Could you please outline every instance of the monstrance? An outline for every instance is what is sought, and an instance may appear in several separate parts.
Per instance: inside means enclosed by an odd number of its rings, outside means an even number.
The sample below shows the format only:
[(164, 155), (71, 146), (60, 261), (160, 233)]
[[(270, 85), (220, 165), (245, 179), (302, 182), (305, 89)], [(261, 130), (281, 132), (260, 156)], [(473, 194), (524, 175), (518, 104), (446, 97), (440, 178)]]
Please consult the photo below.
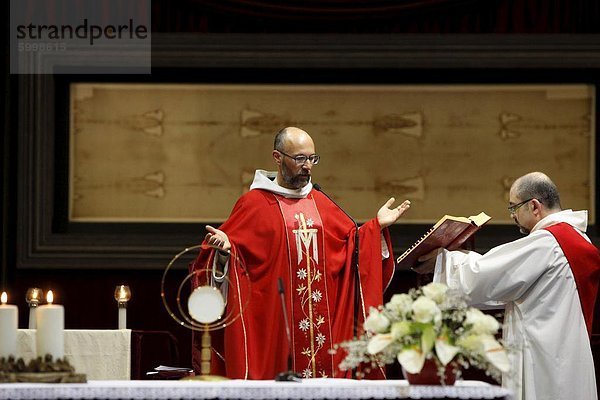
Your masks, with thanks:
[[(161, 295), (163, 303), (168, 313), (179, 325), (192, 330), (202, 332), (201, 347), (201, 374), (197, 379), (207, 380), (220, 379), (210, 374), (211, 356), (211, 337), (210, 332), (224, 328), (240, 318), (250, 299), (249, 295), (242, 298), (241, 293), (251, 293), (250, 289), (251, 283), (242, 259), (232, 250), (229, 255), (229, 261), (222, 271), (212, 262), (212, 257), (209, 258), (208, 264), (187, 274), (183, 280), (179, 283), (176, 296), (177, 314), (169, 305), (165, 284), (168, 272), (172, 269), (177, 269), (179, 263), (183, 269), (187, 269), (190, 262), (190, 257), (184, 257), (199, 249), (208, 249), (206, 245), (201, 244), (187, 248), (175, 255), (164, 270), (161, 282)], [(184, 287), (188, 283), (194, 286), (187, 300), (187, 312), (185, 311), (181, 300)]]

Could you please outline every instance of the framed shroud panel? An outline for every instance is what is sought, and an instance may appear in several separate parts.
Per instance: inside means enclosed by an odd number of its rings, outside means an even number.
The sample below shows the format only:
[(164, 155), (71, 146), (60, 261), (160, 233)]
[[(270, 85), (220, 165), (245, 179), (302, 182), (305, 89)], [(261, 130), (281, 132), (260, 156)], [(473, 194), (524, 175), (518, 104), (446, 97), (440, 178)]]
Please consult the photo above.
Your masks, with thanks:
[[(153, 36), (153, 76), (114, 76), (22, 75), (18, 77), (17, 130), (17, 268), (164, 268), (166, 262), (183, 247), (197, 243), (204, 236), (202, 220), (222, 218), (216, 213), (190, 212), (182, 218), (170, 216), (158, 223), (161, 217), (121, 220), (115, 214), (101, 213), (97, 220), (84, 220), (92, 215), (88, 210), (78, 216), (74, 208), (70, 220), (69, 199), (77, 199), (77, 191), (69, 192), (70, 181), (69, 96), (72, 85), (119, 84), (152, 85), (159, 84), (180, 85), (276, 87), (280, 85), (339, 87), (366, 86), (356, 91), (396, 87), (448, 86), (453, 90), (478, 85), (477, 90), (497, 84), (549, 88), (565, 85), (576, 87), (574, 93), (591, 92), (598, 82), (600, 63), (600, 41), (597, 36), (456, 36), (303, 35), (295, 36), (174, 34)], [(352, 129), (330, 136), (324, 126), (304, 125), (317, 141), (318, 151), (325, 157), (314, 173), (319, 183), (353, 214), (362, 218), (373, 214), (388, 194), (402, 195), (406, 180), (423, 177), (423, 199), (434, 197), (432, 190), (443, 187), (423, 159), (431, 158), (426, 141), (431, 138), (448, 139), (443, 133), (451, 126), (458, 130), (461, 124), (469, 131), (464, 114), (436, 120), (428, 110), (397, 104), (377, 115), (373, 112), (376, 108), (365, 102), (370, 117), (357, 113), (359, 120), (370, 124), (370, 146), (375, 136), (372, 122), (385, 115), (393, 131), (380, 132), (375, 142), (378, 150), (386, 143), (393, 143), (392, 149), (383, 153), (379, 165), (393, 165), (389, 172), (395, 180), (378, 182), (364, 177), (359, 163), (346, 163), (348, 171), (328, 171), (325, 160), (343, 160), (343, 153), (336, 154), (341, 136)], [(593, 155), (597, 152), (594, 121), (599, 109), (592, 99), (590, 120), (553, 115), (549, 119), (537, 113), (521, 113), (522, 107), (506, 109), (495, 108), (495, 117), (487, 117), (494, 129), (473, 129), (479, 135), (488, 135), (501, 144), (503, 121), (508, 123), (508, 141), (513, 133), (536, 132), (537, 138), (548, 138), (542, 132), (559, 132), (566, 126), (570, 137), (589, 144)], [(477, 202), (457, 187), (455, 194), (427, 210), (425, 200), (417, 200), (411, 214), (414, 223), (393, 226), (391, 231), (395, 251), (400, 252), (429, 227), (418, 222), (437, 218), (444, 213), (471, 214), (486, 206), (473, 207)], [(598, 182), (594, 175), (597, 159), (586, 152), (580, 152), (585, 159), (567, 182), (557, 181), (566, 201), (567, 191), (576, 194), (575, 207), (585, 207), (585, 201), (593, 208), (598, 200), (588, 200)], [(509, 183), (498, 184), (505, 171), (501, 162), (517, 162), (493, 159), (479, 175), (497, 183), (497, 188), (478, 194), (482, 198), (494, 196), (498, 203), (489, 210), (498, 219), (506, 219), (501, 214), (503, 192)], [(518, 236), (513, 225), (495, 225), (482, 230), (477, 243), (480, 251)], [(564, 153), (556, 155), (554, 168), (573, 157), (563, 135), (551, 133)], [(281, 110), (274, 111), (250, 104), (248, 111), (270, 113), (301, 122), (306, 116)], [(471, 154), (489, 157), (484, 145), (452, 148), (470, 155), (458, 159), (473, 160)], [(127, 171), (123, 168), (125, 176), (149, 179), (152, 186), (159, 179), (154, 170)], [(374, 186), (358, 189), (336, 179), (353, 175)], [(367, 146), (354, 141), (346, 159), (366, 157)], [(546, 157), (536, 141), (522, 143), (534, 160)], [(423, 122), (421, 140), (409, 135), (411, 126), (420, 113)], [(267, 147), (262, 142), (258, 146), (265, 161), (249, 160), (251, 170), (269, 162)], [(236, 186), (228, 196), (237, 198), (243, 186), (238, 171)], [(404, 155), (420, 154), (408, 166), (403, 163)], [(269, 134), (256, 136), (255, 141), (271, 142), (271, 129)], [(597, 243), (597, 229), (594, 225), (589, 232)], [(436, 160), (435, 170), (450, 168)], [(230, 132), (241, 137), (240, 124)], [(147, 107), (138, 111), (142, 115), (156, 109)], [(151, 190), (144, 181), (137, 190)], [(537, 93), (542, 97), (553, 91), (542, 90)], [(378, 142), (385, 135), (396, 139)], [(362, 201), (351, 202), (358, 192)], [(431, 134), (432, 128), (438, 129), (438, 137)], [(581, 179), (580, 174), (586, 174), (591, 181)], [(592, 136), (585, 138), (586, 125)], [(405, 194), (419, 192), (410, 187)], [(385, 190), (371, 190), (378, 184)], [(113, 55), (107, 50), (107, 61)], [(361, 168), (377, 167), (370, 164)]]
[(413, 206), (401, 223), (435, 223), (443, 214), (468, 215), (483, 210), (493, 217), (492, 223), (513, 223), (507, 211), (508, 191), (514, 179), (526, 172), (540, 170), (551, 176), (561, 190), (563, 204), (572, 209), (588, 209), (593, 224), (595, 203), (595, 162), (594, 158), (595, 93), (593, 85), (375, 85), (309, 85), (97, 84), (78, 83), (70, 85), (70, 107), (69, 221), (82, 222), (224, 222), (237, 198), (249, 189), (256, 168), (275, 170), (271, 154), (274, 133), (284, 126), (298, 126), (308, 131), (314, 138), (322, 162), (313, 168), (313, 180), (320, 183), (335, 200), (359, 221), (368, 221), (390, 196), (411, 199)]

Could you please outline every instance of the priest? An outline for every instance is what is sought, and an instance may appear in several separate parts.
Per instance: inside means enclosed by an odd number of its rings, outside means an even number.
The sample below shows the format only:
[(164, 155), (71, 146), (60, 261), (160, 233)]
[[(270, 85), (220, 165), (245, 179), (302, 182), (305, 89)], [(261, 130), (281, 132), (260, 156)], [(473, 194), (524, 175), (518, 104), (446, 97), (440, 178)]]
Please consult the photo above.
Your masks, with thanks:
[(519, 177), (510, 188), (508, 211), (525, 237), (494, 248), (482, 255), (469, 251), (455, 251), (439, 250), (420, 259), (423, 263), (415, 268), (419, 272), (435, 271), (434, 280), (466, 293), (474, 304), (488, 305), (497, 304), (504, 306), (505, 315), (503, 336), (509, 349), (512, 370), (503, 376), (503, 385), (513, 390), (519, 400), (542, 400), (598, 399), (590, 340), (600, 273), (600, 258), (598, 250), (586, 235), (587, 223), (587, 211), (562, 210), (557, 188), (548, 176), (538, 171)]
[[(229, 277), (229, 300), (233, 299), (232, 292), (238, 297), (238, 301), (228, 301), (229, 312), (238, 312), (240, 305), (249, 301), (240, 318), (222, 330), (213, 333), (212, 373), (238, 379), (272, 379), (280, 372), (287, 370), (290, 356), (292, 369), (305, 378), (330, 377), (348, 377), (337, 368), (343, 355), (331, 352), (335, 344), (352, 338), (354, 324), (362, 324), (369, 307), (382, 304), (382, 292), (391, 280), (394, 269), (389, 234), (385, 228), (397, 221), (410, 205), (409, 200), (393, 208), (393, 197), (378, 210), (377, 217), (359, 227), (357, 236), (355, 223), (323, 193), (312, 186), (311, 169), (320, 162), (313, 140), (306, 131), (288, 126), (276, 134), (272, 156), (277, 168), (276, 172), (257, 170), (249, 192), (238, 200), (226, 222), (217, 229), (208, 225), (205, 243), (209, 248), (200, 252), (191, 269), (217, 268)], [(286, 324), (278, 290), (279, 277), (284, 281), (285, 303), (291, 337), (289, 345), (286, 333)], [(193, 362), (195, 369), (200, 370), (200, 335), (194, 335)], [(240, 274), (248, 273), (251, 284), (251, 293), (246, 293), (246, 286), (239, 284)], [(352, 260), (358, 245), (358, 263)]]

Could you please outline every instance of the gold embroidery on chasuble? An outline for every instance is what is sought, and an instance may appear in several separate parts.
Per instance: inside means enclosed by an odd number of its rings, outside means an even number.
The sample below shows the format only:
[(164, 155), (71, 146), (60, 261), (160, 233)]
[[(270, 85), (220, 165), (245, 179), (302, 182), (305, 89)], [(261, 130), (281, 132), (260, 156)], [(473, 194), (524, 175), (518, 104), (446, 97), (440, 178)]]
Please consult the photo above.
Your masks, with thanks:
[(334, 376), (333, 357), (329, 352), (332, 346), (331, 339), (330, 314), (328, 306), (328, 297), (325, 272), (323, 229), (321, 219), (312, 196), (302, 199), (287, 199), (276, 195), (285, 222), (287, 243), (289, 254), (289, 286), (286, 293), (291, 303), (291, 330), (293, 337), (292, 356), (294, 369), (305, 378), (330, 377)]

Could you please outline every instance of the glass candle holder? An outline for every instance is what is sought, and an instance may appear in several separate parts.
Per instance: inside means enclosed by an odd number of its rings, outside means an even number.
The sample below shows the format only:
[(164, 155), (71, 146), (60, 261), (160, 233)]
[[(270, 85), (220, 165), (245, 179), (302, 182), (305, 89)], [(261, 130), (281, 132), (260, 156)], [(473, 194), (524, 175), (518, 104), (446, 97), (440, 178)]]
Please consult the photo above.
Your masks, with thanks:
[(36, 311), (38, 306), (40, 302), (43, 297), (43, 293), (42, 289), (33, 287), (35, 288), (29, 288), (26, 293), (26, 301), (29, 307), (29, 318), (28, 329), (36, 329)]
[(125, 285), (117, 285), (114, 293), (114, 297), (118, 304), (118, 329), (126, 329), (126, 310), (128, 301), (131, 299), (132, 295), (129, 286)]

